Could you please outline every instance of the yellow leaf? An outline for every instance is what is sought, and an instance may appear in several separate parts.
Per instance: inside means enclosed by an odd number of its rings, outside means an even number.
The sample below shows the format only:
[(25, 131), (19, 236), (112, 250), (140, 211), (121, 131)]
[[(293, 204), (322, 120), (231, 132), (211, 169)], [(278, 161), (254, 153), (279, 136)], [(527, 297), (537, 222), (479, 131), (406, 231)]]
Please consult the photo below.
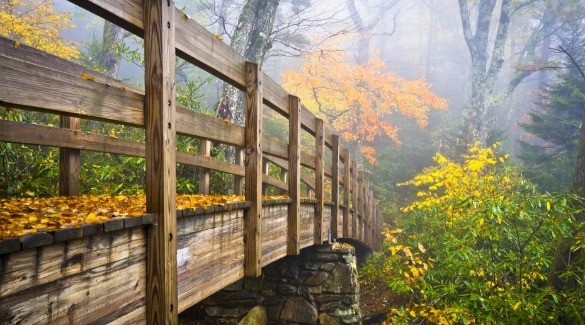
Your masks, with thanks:
[(546, 207), (549, 212), (551, 209), (550, 201), (549, 203), (547, 200)]
[(413, 317), (416, 317), (416, 312), (414, 310), (410, 310), (409, 314)]
[(424, 247), (421, 243), (418, 243), (418, 247), (419, 249), (423, 254), (426, 253), (426, 249)]
[(521, 303), (522, 302), (518, 302), (513, 306), (513, 310), (516, 310), (519, 306)]
[(183, 18), (186, 19), (190, 19), (190, 16), (189, 15), (185, 13), (184, 15), (183, 13)]
[(30, 216), (28, 219), (28, 221), (32, 223), (37, 221), (38, 219), (38, 218), (34, 216)]
[(479, 224), (481, 227), (484, 223), (484, 218), (481, 218), (479, 222)]
[(223, 40), (222, 36), (219, 34), (214, 34), (215, 37), (220, 40)]
[(96, 80), (96, 78), (89, 75), (85, 73), (83, 73), (82, 72), (81, 77), (87, 80), (94, 81)]
[(19, 48), (20, 46), (20, 42), (16, 40), (15, 42), (14, 40), (14, 46), (15, 48)]
[(231, 121), (227, 118), (225, 119), (224, 120), (225, 123), (229, 123)]

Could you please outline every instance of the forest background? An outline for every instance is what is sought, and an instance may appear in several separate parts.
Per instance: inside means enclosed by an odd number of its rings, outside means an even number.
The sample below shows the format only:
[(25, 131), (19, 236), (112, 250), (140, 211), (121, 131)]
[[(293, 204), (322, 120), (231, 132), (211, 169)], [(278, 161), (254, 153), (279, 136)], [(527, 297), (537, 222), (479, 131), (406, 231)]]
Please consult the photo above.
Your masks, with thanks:
[[(300, 97), (307, 107), (339, 133), (348, 146), (361, 154), (359, 159), (390, 224), (387, 254), (372, 264), (372, 277), (382, 274), (395, 291), (409, 295), (408, 304), (393, 312), (394, 321), (423, 319), (435, 322), (468, 320), (489, 321), (499, 313), (516, 320), (534, 319), (545, 322), (576, 320), (573, 309), (583, 305), (580, 264), (575, 256), (565, 257), (579, 251), (583, 232), (580, 202), (584, 181), (582, 129), (585, 103), (585, 2), (576, 0), (374, 1), (244, 0), (180, 1), (176, 5), (247, 59), (262, 64), (264, 71)], [(75, 61), (140, 87), (144, 84), (140, 39), (64, 1), (34, 0), (3, 0), (0, 5), (0, 34), (11, 39)], [(0, 147), (0, 197), (56, 196), (57, 149), (2, 143)], [(184, 106), (235, 123), (243, 124), (242, 93), (187, 63), (178, 60), (176, 69), (178, 78), (177, 101)], [(82, 194), (128, 194), (144, 192), (144, 162), (141, 158), (83, 152)], [(476, 294), (477, 286), (467, 284), (452, 270), (438, 268), (449, 259), (453, 234), (473, 234), (456, 248), (485, 249), (492, 257), (506, 252), (514, 256), (494, 269), (475, 276), (485, 291), (506, 293), (496, 306), (488, 306), (480, 299), (468, 301), (481, 305), (486, 314), (470, 314), (478, 305), (455, 306), (463, 294)], [(142, 130), (87, 121), (82, 123), (82, 130), (143, 141)], [(58, 117), (2, 107), (0, 118), (58, 126)], [(199, 169), (178, 165), (178, 193), (197, 193)], [(285, 122), (266, 109), (265, 129), (270, 136), (286, 141)], [(211, 193), (231, 193), (231, 176), (213, 172)], [(532, 264), (543, 268), (527, 272), (509, 269), (526, 259), (526, 247), (542, 254)], [(208, 154), (219, 159), (234, 161), (234, 149), (213, 144)], [(200, 152), (200, 142), (190, 139), (178, 139), (179, 150)], [(563, 222), (540, 222), (557, 208)], [(444, 232), (425, 234), (425, 227), (439, 221)], [(464, 262), (476, 268), (467, 255), (451, 265)], [(394, 273), (402, 265), (413, 266), (403, 273)], [(449, 192), (450, 181), (460, 192)], [(412, 257), (415, 250), (426, 259)], [(537, 284), (526, 288), (527, 279)], [(464, 206), (467, 213), (454, 212)], [(543, 303), (550, 308), (536, 310)]]

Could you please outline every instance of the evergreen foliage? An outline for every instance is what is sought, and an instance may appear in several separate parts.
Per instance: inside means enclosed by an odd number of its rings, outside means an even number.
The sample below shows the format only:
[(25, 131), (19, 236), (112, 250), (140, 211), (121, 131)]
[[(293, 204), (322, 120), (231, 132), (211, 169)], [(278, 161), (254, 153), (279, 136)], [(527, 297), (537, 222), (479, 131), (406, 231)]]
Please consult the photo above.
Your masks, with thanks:
[(518, 156), (524, 163), (524, 175), (540, 186), (542, 190), (551, 191), (560, 191), (570, 187), (573, 177), (581, 122), (585, 113), (585, 83), (580, 76), (575, 73), (565, 73), (560, 75), (560, 82), (552, 85), (544, 94), (538, 111), (532, 111), (529, 115), (531, 121), (519, 124), (532, 138), (528, 140), (520, 140), (520, 149)]

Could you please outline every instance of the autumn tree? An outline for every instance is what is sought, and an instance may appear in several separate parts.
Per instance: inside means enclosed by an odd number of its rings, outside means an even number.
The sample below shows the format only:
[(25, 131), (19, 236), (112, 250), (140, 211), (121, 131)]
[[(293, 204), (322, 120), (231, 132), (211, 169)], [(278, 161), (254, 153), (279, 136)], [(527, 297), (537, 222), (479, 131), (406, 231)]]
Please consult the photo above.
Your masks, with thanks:
[(59, 13), (53, 8), (54, 2), (51, 0), (31, 0), (27, 1), (15, 0), (3, 0), (0, 4), (0, 35), (15, 41), (16, 47), (20, 43), (24, 43), (41, 50), (61, 57), (67, 59), (75, 59), (80, 55), (75, 43), (64, 40), (60, 35), (60, 31), (74, 27), (70, 22), (72, 16), (68, 13)]
[(373, 143), (377, 136), (387, 136), (399, 144), (398, 128), (391, 120), (391, 115), (395, 113), (414, 118), (420, 128), (427, 126), (428, 112), (432, 109), (443, 109), (447, 107), (447, 101), (433, 94), (428, 83), (423, 80), (407, 80), (385, 71), (385, 63), (376, 55), (372, 56), (365, 65), (350, 64), (348, 54), (340, 52), (331, 52), (329, 56), (324, 57), (317, 53), (307, 56), (300, 71), (288, 71), (283, 74), (283, 86), (290, 92), (300, 97), (305, 106), (337, 131), (347, 141), (357, 146), (368, 161), (375, 163)]

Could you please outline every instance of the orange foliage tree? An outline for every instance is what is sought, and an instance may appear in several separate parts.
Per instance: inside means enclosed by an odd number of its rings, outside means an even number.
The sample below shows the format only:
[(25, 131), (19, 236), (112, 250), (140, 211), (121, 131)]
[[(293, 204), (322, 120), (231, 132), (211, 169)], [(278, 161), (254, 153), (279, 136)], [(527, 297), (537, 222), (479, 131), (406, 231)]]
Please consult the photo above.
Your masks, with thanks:
[(351, 64), (347, 52), (333, 51), (325, 57), (318, 53), (307, 56), (300, 71), (289, 70), (283, 73), (283, 85), (286, 90), (300, 97), (304, 106), (340, 133), (341, 137), (347, 141), (358, 146), (365, 158), (372, 163), (376, 162), (374, 157), (375, 151), (372, 145), (377, 136), (386, 135), (399, 145), (398, 127), (392, 123), (390, 115), (395, 113), (414, 118), (420, 128), (427, 126), (429, 109), (447, 109), (447, 102), (430, 91), (430, 84), (423, 80), (409, 80), (401, 78), (386, 70), (385, 64), (375, 53), (366, 65)]

